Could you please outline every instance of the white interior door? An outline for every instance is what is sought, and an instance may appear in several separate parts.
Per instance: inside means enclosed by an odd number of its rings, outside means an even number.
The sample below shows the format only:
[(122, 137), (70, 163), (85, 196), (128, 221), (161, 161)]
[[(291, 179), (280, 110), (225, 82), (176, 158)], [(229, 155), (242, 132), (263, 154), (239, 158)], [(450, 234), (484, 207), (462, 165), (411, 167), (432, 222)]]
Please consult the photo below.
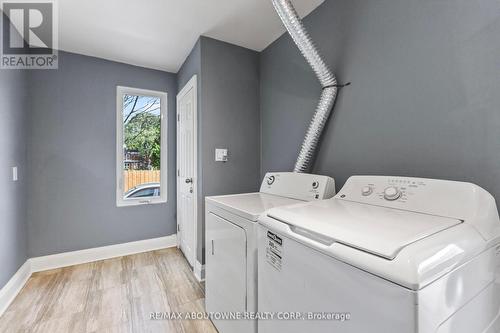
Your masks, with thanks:
[(196, 119), (197, 109), (197, 78), (194, 76), (184, 87), (177, 96), (177, 206), (178, 244), (191, 266), (195, 266), (196, 256), (197, 208), (197, 140), (197, 123)]

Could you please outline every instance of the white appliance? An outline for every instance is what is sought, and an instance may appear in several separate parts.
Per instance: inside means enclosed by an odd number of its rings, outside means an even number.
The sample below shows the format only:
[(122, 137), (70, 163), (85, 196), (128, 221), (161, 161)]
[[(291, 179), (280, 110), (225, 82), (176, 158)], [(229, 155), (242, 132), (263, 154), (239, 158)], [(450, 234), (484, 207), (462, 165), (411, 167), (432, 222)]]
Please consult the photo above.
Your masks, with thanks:
[(329, 332), (412, 333), (500, 333), (500, 222), (494, 198), (486, 191), (474, 184), (437, 180), (399, 177), (355, 176), (350, 178), (340, 192), (332, 199), (272, 209), (259, 219), (258, 242), (258, 311), (297, 317), (301, 320), (259, 320), (259, 333)]
[(212, 320), (220, 333), (249, 332), (257, 332), (257, 325), (256, 320), (246, 320), (243, 316), (238, 320), (225, 320), (214, 315), (241, 316), (257, 312), (257, 256), (256, 249), (257, 221), (259, 216), (269, 208), (332, 197), (335, 193), (334, 181), (331, 177), (317, 175), (293, 173), (267, 173), (263, 181), (259, 193), (253, 193), (210, 197), (206, 197), (206, 244), (205, 248), (206, 264), (205, 270), (206, 280), (206, 311), (213, 314)]

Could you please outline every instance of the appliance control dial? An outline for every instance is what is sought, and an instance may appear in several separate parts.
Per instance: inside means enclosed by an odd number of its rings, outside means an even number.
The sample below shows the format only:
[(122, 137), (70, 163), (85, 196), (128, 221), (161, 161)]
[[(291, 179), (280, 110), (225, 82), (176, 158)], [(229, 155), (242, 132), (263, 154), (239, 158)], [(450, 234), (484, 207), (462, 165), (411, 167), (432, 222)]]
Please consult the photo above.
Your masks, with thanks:
[(364, 186), (361, 191), (363, 196), (368, 196), (372, 194), (373, 192), (373, 188), (370, 186)]
[(273, 184), (275, 180), (275, 176), (269, 176), (267, 179), (267, 183), (268, 185), (272, 185)]
[(398, 199), (401, 197), (402, 193), (398, 188), (394, 186), (389, 186), (391, 187), (387, 187), (384, 191), (384, 198), (389, 201), (393, 201)]

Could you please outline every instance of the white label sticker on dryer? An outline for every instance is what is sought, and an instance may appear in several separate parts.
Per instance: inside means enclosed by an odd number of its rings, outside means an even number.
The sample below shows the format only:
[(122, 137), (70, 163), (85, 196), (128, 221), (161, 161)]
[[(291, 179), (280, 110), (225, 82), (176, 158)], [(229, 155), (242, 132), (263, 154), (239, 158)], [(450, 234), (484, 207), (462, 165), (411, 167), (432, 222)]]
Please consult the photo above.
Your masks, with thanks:
[(275, 268), (279, 271), (281, 270), (283, 257), (283, 239), (274, 233), (270, 231), (267, 232), (268, 244), (266, 250), (266, 261)]

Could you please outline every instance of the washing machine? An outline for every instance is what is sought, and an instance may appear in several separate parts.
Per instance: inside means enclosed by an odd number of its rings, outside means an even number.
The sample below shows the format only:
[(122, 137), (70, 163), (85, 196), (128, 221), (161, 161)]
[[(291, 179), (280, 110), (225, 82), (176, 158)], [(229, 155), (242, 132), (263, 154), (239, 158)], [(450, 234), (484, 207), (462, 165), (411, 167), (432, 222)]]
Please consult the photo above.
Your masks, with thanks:
[(206, 197), (206, 230), (205, 247), (206, 309), (216, 327), (220, 333), (255, 333), (257, 329), (256, 313), (257, 309), (257, 221), (259, 216), (270, 208), (329, 198), (335, 194), (335, 186), (334, 181), (331, 177), (308, 174), (292, 173), (267, 173), (260, 188), (260, 192), (243, 194)]
[(259, 219), (258, 238), (258, 312), (275, 313), (276, 318), (258, 321), (259, 333), (381, 332), (416, 333), (500, 333), (500, 222), (494, 198), (482, 188), (469, 183), (415, 178), (375, 176), (355, 176), (350, 178), (333, 199), (271, 209)]

